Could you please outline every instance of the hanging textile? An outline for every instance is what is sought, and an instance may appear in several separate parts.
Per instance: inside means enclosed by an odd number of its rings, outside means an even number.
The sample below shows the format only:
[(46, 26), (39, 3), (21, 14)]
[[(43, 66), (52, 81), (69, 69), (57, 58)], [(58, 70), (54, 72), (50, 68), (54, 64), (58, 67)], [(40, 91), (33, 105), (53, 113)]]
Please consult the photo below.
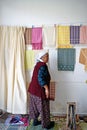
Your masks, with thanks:
[(55, 83), (56, 82), (52, 81), (50, 83), (50, 92), (49, 96), (50, 100), (53, 100), (54, 102), (55, 98)]
[[(5, 48), (4, 45), (5, 47), (4, 37), (6, 41), (5, 35), (6, 37), (6, 33), (4, 32), (8, 31), (5, 29), (8, 29), (4, 27), (4, 29), (1, 25), (0, 27), (0, 109), (5, 110), (6, 110), (7, 106), (7, 89), (8, 91), (7, 86), (7, 77), (6, 73), (5, 58)], [(8, 59), (7, 60), (8, 62)]]
[(43, 26), (43, 47), (55, 47), (55, 26)]
[(58, 70), (61, 71), (74, 71), (75, 63), (75, 49), (74, 48), (66, 49), (58, 48)]
[(26, 28), (25, 31), (25, 35), (24, 33), (25, 39), (25, 44), (27, 45), (31, 45), (32, 39), (32, 28)]
[(27, 93), (26, 89), (25, 72), (24, 58), (25, 50), (24, 33), (24, 28), (20, 27), (8, 27), (6, 26), (2, 27), (1, 25), (0, 30), (0, 58), (1, 62), (0, 67), (0, 108), (7, 111), (8, 112), (16, 114), (26, 114), (27, 110)]
[(33, 27), (32, 30), (32, 48), (33, 50), (37, 50), (42, 49), (42, 27)]
[(83, 25), (85, 26), (81, 26), (80, 29), (80, 43), (85, 44), (87, 44), (87, 26)]
[(25, 66), (26, 70), (30, 70), (33, 69), (34, 65), (34, 61), (35, 57), (34, 55), (34, 51), (30, 50), (26, 50), (25, 53)]
[(80, 50), (79, 63), (80, 63), (84, 65), (86, 67), (84, 68), (86, 72), (87, 70), (87, 48), (83, 48)]
[(72, 48), (72, 46), (70, 44), (70, 27), (68, 26), (57, 26), (57, 31), (58, 29), (57, 34), (58, 32), (57, 36), (58, 34), (57, 44), (58, 48)]
[(70, 26), (70, 43), (73, 44), (79, 44), (80, 36), (80, 26)]

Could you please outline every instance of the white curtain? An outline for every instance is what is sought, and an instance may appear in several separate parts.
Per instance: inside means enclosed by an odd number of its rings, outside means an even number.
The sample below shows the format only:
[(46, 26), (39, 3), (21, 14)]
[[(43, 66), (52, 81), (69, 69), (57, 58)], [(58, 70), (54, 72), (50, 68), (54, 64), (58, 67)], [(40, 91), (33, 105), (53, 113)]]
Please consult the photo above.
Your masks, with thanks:
[(0, 109), (7, 110), (5, 111), (10, 112), (16, 114), (26, 114), (27, 112), (27, 93), (26, 88), (25, 71), (24, 61), (25, 51), (25, 47), (24, 34), (24, 30), (26, 30), (22, 27), (14, 27), (4, 26), (0, 26)]

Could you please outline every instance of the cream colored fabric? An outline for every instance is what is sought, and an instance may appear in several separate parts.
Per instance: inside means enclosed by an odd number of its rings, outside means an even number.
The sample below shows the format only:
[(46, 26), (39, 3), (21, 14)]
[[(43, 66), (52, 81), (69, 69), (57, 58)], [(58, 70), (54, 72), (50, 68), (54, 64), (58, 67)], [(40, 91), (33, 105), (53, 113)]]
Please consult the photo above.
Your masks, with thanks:
[(43, 26), (43, 47), (55, 47), (55, 26)]
[(20, 27), (6, 27), (8, 26), (1, 27), (0, 25), (0, 57), (1, 61), (0, 66), (0, 108), (6, 110), (8, 112), (21, 114), (25, 114), (27, 111), (27, 94), (26, 87), (25, 74), (24, 57), (25, 50), (24, 35), (24, 28)]

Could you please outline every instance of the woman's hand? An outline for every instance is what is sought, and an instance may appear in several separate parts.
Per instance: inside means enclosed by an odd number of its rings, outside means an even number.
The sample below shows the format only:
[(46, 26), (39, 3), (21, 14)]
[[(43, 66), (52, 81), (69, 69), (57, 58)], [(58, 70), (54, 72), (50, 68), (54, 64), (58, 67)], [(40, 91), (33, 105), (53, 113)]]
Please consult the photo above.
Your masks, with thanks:
[(49, 98), (49, 90), (47, 85), (45, 85), (44, 88), (45, 88), (45, 92), (46, 98)]

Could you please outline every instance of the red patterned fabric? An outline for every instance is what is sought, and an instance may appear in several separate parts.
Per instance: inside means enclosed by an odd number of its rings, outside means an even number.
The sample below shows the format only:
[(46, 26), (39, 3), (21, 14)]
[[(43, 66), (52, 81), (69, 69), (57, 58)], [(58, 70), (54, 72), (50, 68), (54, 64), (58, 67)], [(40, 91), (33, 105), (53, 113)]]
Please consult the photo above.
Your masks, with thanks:
[(55, 82), (50, 82), (50, 98), (49, 96), (50, 100), (55, 100)]

